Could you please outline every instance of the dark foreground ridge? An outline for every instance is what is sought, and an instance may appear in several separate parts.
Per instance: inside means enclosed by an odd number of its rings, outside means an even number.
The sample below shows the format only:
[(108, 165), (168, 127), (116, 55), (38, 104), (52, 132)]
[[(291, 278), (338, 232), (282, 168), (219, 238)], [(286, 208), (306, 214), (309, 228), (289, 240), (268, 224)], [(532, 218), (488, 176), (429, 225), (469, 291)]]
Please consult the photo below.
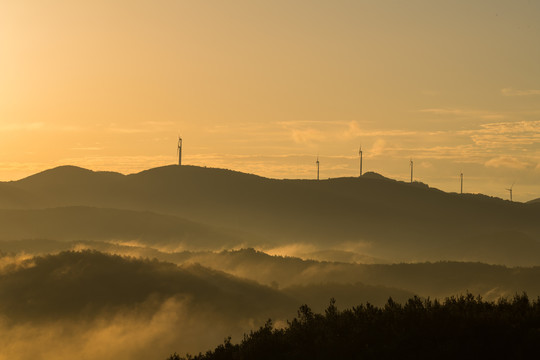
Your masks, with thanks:
[(435, 359), (479, 358), (512, 359), (528, 358), (540, 350), (540, 298), (531, 302), (526, 294), (516, 296), (510, 301), (502, 298), (497, 302), (488, 302), (470, 294), (458, 297), (451, 297), (442, 302), (413, 297), (403, 305), (396, 303), (390, 298), (385, 306), (381, 308), (368, 304), (341, 311), (337, 309), (333, 298), (324, 314), (315, 314), (306, 304), (299, 308), (298, 315), (283, 328), (275, 328), (270, 320), (256, 331), (244, 336), (240, 344), (232, 344), (230, 337), (222, 344), (204, 354), (180, 356), (175, 353), (167, 360), (202, 360), (233, 359), (237, 360), (262, 359), (397, 359), (410, 358)]

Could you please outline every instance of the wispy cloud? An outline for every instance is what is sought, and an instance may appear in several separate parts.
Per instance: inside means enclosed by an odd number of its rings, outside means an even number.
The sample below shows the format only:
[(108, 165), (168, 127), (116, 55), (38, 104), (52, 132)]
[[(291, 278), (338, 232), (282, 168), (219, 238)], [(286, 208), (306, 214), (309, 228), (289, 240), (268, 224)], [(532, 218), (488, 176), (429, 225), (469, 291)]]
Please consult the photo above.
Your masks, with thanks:
[(486, 167), (501, 168), (506, 168), (518, 170), (522, 170), (534, 166), (533, 164), (521, 160), (515, 157), (511, 156), (498, 156), (500, 157), (493, 158), (487, 161), (485, 164)]
[(67, 132), (78, 132), (87, 131), (88, 129), (88, 128), (80, 126), (70, 125), (66, 125), (68, 126), (59, 126), (55, 128), (54, 127), (54, 131)]
[(0, 131), (33, 131), (42, 129), (46, 125), (42, 122), (20, 123), (21, 122), (17, 123), (10, 123), (0, 124)]
[[(268, 140), (287, 136), (299, 145), (305, 145), (307, 150), (314, 145), (325, 143), (325, 149), (340, 143), (350, 146), (354, 142), (363, 142), (364, 158), (370, 158), (377, 157), (400, 158), (412, 156), (418, 159), (431, 160), (448, 160), (475, 163), (483, 165), (495, 157), (504, 155), (504, 151), (520, 151), (518, 158), (530, 158), (535, 156), (534, 148), (540, 141), (540, 121), (494, 122), (472, 125), (470, 129), (460, 130), (423, 130), (363, 128), (363, 123), (356, 121), (292, 121), (258, 125), (256, 132), (269, 132)], [(493, 113), (481, 111), (469, 111), (454, 109), (426, 109), (425, 112), (451, 114), (461, 116), (477, 116), (484, 119), (493, 118), (504, 118), (504, 116)], [(496, 162), (492, 162), (487, 166), (492, 166)], [(524, 149), (528, 149), (528, 153), (524, 153)]]
[(106, 130), (113, 133), (126, 134), (133, 134), (150, 133), (165, 132), (169, 132), (174, 129), (175, 122), (170, 121), (145, 121), (129, 126), (113, 123), (109, 124)]
[(427, 113), (441, 115), (462, 115), (466, 113), (464, 110), (447, 108), (430, 108), (426, 109), (422, 109), (418, 111), (422, 113)]
[(486, 148), (505, 147), (513, 146), (514, 147), (522, 147), (526, 145), (535, 145), (540, 144), (540, 121), (521, 121), (519, 122), (506, 122), (483, 124), (480, 129), (463, 131), (460, 133), (469, 135), (476, 145)]
[(417, 135), (418, 131), (398, 129), (370, 129), (361, 126), (361, 122), (357, 121), (330, 121), (326, 122), (320, 121), (297, 121), (293, 122), (278, 122), (285, 130), (289, 132), (290, 137), (297, 143), (306, 144), (317, 142), (328, 142), (345, 141), (357, 139), (359, 140), (376, 137), (408, 137)]
[(149, 129), (141, 128), (120, 127), (119, 127), (113, 126), (108, 129), (109, 132), (123, 134), (135, 134), (151, 132)]
[(72, 150), (87, 151), (99, 151), (105, 149), (102, 147), (73, 147)]
[(141, 124), (153, 126), (170, 126), (175, 125), (175, 123), (171, 121), (146, 121)]
[(487, 111), (466, 109), (450, 108), (428, 108), (419, 110), (420, 113), (431, 114), (433, 115), (450, 117), (462, 119), (469, 119), (492, 120), (498, 120), (506, 118), (505, 114), (498, 113)]
[(333, 122), (329, 121), (283, 121), (274, 123), (291, 138), (295, 143), (307, 145), (324, 141), (334, 137), (336, 127), (343, 127), (345, 123), (337, 121)]
[(521, 90), (512, 88), (504, 88), (502, 89), (501, 90), (501, 94), (504, 96), (540, 96), (540, 90), (534, 89)]
[[(298, 145), (310, 147), (331, 143), (333, 144), (354, 141), (359, 143), (364, 140), (370, 143), (369, 138), (392, 137), (411, 137), (424, 133), (413, 130), (399, 129), (381, 129), (366, 127), (364, 121), (321, 121), (300, 120), (296, 121), (278, 121), (266, 123), (247, 123), (208, 126), (205, 130), (209, 134), (229, 137), (229, 142), (251, 144), (255, 143), (274, 148), (280, 147), (289, 149), (294, 148), (298, 149)], [(242, 137), (235, 136), (242, 133)]]
[(386, 141), (383, 139), (379, 139), (377, 140), (376, 140), (370, 150), (370, 155), (373, 156), (377, 156), (381, 155), (385, 152), (386, 148)]
[(355, 121), (347, 122), (347, 128), (339, 131), (339, 138), (370, 137), (407, 137), (414, 136), (419, 134), (419, 132), (414, 130), (394, 129), (370, 129), (362, 128), (359, 122)]
[(322, 141), (328, 136), (323, 132), (316, 129), (291, 129), (291, 135), (293, 140), (297, 143), (304, 144), (316, 141)]

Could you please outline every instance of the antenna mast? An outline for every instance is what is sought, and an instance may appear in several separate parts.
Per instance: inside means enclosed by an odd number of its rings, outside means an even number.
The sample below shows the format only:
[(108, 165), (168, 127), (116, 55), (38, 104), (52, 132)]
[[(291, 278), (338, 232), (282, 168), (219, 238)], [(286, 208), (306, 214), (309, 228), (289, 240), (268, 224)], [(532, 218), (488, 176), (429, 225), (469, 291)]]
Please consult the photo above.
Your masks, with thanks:
[(178, 156), (178, 165), (180, 166), (183, 164), (181, 163), (182, 157), (182, 139), (179, 135), (178, 140), (177, 150)]
[(319, 163), (320, 165), (319, 161), (319, 157), (317, 156), (316, 164), (317, 166), (317, 180), (319, 180)]
[(360, 163), (360, 178), (362, 175), (362, 161), (363, 153), (361, 147), (361, 145), (359, 149)]
[(413, 183), (413, 161), (414, 160), (410, 159), (410, 163), (411, 177), (410, 182)]
[(460, 194), (463, 194), (463, 173), (462, 171), (460, 175), (461, 189)]

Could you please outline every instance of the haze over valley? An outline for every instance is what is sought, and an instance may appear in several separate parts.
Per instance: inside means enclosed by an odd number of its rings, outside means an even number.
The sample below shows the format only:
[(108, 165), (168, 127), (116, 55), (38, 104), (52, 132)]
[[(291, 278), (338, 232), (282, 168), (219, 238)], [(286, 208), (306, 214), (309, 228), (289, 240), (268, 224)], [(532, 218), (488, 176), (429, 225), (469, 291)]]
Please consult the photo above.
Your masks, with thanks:
[[(537, 279), (540, 274), (539, 225), (540, 208), (537, 203), (518, 203), (482, 195), (446, 193), (421, 183), (403, 183), (370, 172), (361, 177), (320, 180), (276, 180), (228, 170), (172, 165), (127, 175), (109, 172), (95, 172), (72, 166), (54, 168), (18, 181), (0, 183), (2, 194), (0, 206), (1, 239), (0, 280), (2, 330), (11, 335), (4, 339), (5, 355), (30, 359), (56, 332), (67, 346), (49, 348), (42, 358), (73, 356), (84, 353), (90, 358), (163, 358), (176, 351), (197, 353), (216, 344), (229, 335), (237, 339), (271, 317), (280, 326), (293, 317), (300, 304), (309, 304), (316, 311), (322, 311), (333, 297), (341, 308), (368, 302), (383, 306), (389, 297), (402, 302), (413, 296), (440, 298), (471, 292), (491, 301), (526, 292), (532, 297), (540, 296)], [(93, 349), (106, 337), (106, 352)], [(38, 339), (30, 345), (29, 336)]]
[(0, 3), (0, 360), (207, 360), (439, 358), (530, 358), (537, 356), (540, 332), (540, 0), (477, 0), (473, 1), (393, 0), (152, 0), (19, 0)]

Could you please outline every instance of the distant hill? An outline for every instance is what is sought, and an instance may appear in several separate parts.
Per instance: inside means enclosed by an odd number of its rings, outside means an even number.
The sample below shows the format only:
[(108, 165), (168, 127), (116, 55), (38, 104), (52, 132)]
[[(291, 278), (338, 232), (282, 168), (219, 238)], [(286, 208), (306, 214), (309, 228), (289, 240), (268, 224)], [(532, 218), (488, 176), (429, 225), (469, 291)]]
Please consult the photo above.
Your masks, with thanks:
[(45, 203), (38, 193), (32, 193), (24, 190), (16, 186), (11, 183), (6, 183), (0, 182), (0, 208), (28, 208), (45, 205)]
[(0, 241), (28, 239), (44, 239), (66, 241), (92, 241), (96, 240), (144, 246), (150, 246), (164, 250), (192, 249), (213, 249), (225, 247), (232, 247), (247, 243), (248, 239), (243, 237), (239, 232), (214, 227), (183, 219), (173, 215), (161, 214), (148, 211), (140, 211), (80, 206), (72, 206), (42, 209), (0, 209)]
[[(278, 286), (285, 289), (303, 288), (307, 294), (319, 292), (329, 294), (334, 291), (336, 299), (341, 299), (336, 295), (341, 294), (343, 302), (354, 297), (355, 290), (349, 289), (349, 297), (343, 288), (332, 284), (350, 285), (360, 282), (364, 285), (377, 286), (379, 291), (375, 293), (364, 288), (365, 295), (372, 295), (371, 302), (376, 294), (386, 294), (379, 288), (384, 287), (395, 296), (409, 296), (403, 293), (398, 293), (394, 289), (401, 289), (411, 294), (441, 298), (469, 291), (494, 301), (502, 296), (510, 296), (525, 291), (532, 297), (540, 296), (540, 284), (537, 280), (540, 276), (540, 267), (522, 268), (513, 268), (479, 263), (445, 262), (402, 264), (356, 264), (307, 260), (290, 257), (273, 256), (251, 249), (243, 249), (238, 251), (206, 252), (195, 252), (172, 254), (167, 254), (166, 260), (177, 263), (197, 263), (223, 271), (239, 277), (251, 279), (263, 284)], [(314, 304), (317, 297), (312, 297)], [(326, 300), (324, 296), (319, 301)]]
[(67, 354), (67, 358), (108, 359), (162, 359), (177, 346), (192, 352), (222, 341), (224, 336), (231, 335), (238, 339), (253, 328), (253, 323), (264, 322), (269, 318), (286, 320), (295, 314), (299, 301), (277, 290), (198, 265), (178, 266), (170, 263), (109, 255), (92, 251), (62, 253), (23, 260), (0, 255), (0, 331), (3, 335), (0, 339), (2, 359), (31, 359), (35, 358), (54, 359)]
[(128, 176), (107, 172), (95, 172), (75, 167), (61, 167), (49, 170), (18, 181), (1, 184), (10, 186), (3, 191), (12, 195), (0, 198), (0, 208), (32, 208), (78, 206), (123, 209), (172, 215), (214, 227), (234, 229), (251, 234), (260, 246), (272, 247), (290, 244), (310, 244), (315, 250), (355, 250), (359, 255), (396, 261), (463, 260), (514, 265), (540, 265), (540, 207), (481, 195), (446, 193), (419, 183), (410, 184), (389, 179), (373, 173), (357, 178), (341, 178), (317, 181), (313, 180), (277, 180), (221, 169), (171, 165), (152, 169)]
[[(358, 303), (368, 301), (374, 304), (384, 304), (389, 296), (397, 300), (405, 300), (413, 294), (440, 298), (470, 292), (480, 295), (489, 300), (495, 300), (502, 296), (510, 297), (517, 293), (525, 292), (533, 298), (540, 296), (540, 267), (521, 268), (523, 267), (510, 268), (503, 266), (467, 262), (444, 262), (401, 264), (357, 264), (308, 260), (291, 257), (273, 256), (251, 249), (215, 252), (209, 251), (185, 251), (175, 252), (159, 251), (152, 248), (121, 245), (96, 241), (66, 242), (57, 242), (46, 240), (3, 241), (1, 248), (7, 259), (27, 254), (26, 249), (31, 248), (43, 253), (77, 249), (95, 249), (105, 253), (122, 254), (135, 258), (156, 259), (184, 267), (194, 265), (199, 265), (229, 274), (240, 279), (247, 279), (282, 291), (302, 303), (306, 303), (321, 311), (327, 304), (329, 298), (334, 297), (344, 306), (353, 306)], [(0, 267), (7, 261), (0, 258)]]
[[(287, 313), (293, 313), (298, 304), (296, 300), (268, 287), (262, 286), (254, 282), (239, 279), (224, 273), (197, 265), (179, 267), (170, 263), (128, 258), (91, 251), (63, 252), (59, 254), (37, 257), (30, 261), (20, 264), (19, 268), (0, 274), (0, 313), (2, 317), (17, 321), (47, 319), (92, 317), (104, 312), (136, 306), (151, 298), (162, 300), (175, 296), (182, 295), (199, 306), (205, 304), (212, 308), (234, 313), (241, 317), (258, 317), (263, 320), (268, 316), (281, 316)], [(71, 298), (67, 302), (65, 296)]]

